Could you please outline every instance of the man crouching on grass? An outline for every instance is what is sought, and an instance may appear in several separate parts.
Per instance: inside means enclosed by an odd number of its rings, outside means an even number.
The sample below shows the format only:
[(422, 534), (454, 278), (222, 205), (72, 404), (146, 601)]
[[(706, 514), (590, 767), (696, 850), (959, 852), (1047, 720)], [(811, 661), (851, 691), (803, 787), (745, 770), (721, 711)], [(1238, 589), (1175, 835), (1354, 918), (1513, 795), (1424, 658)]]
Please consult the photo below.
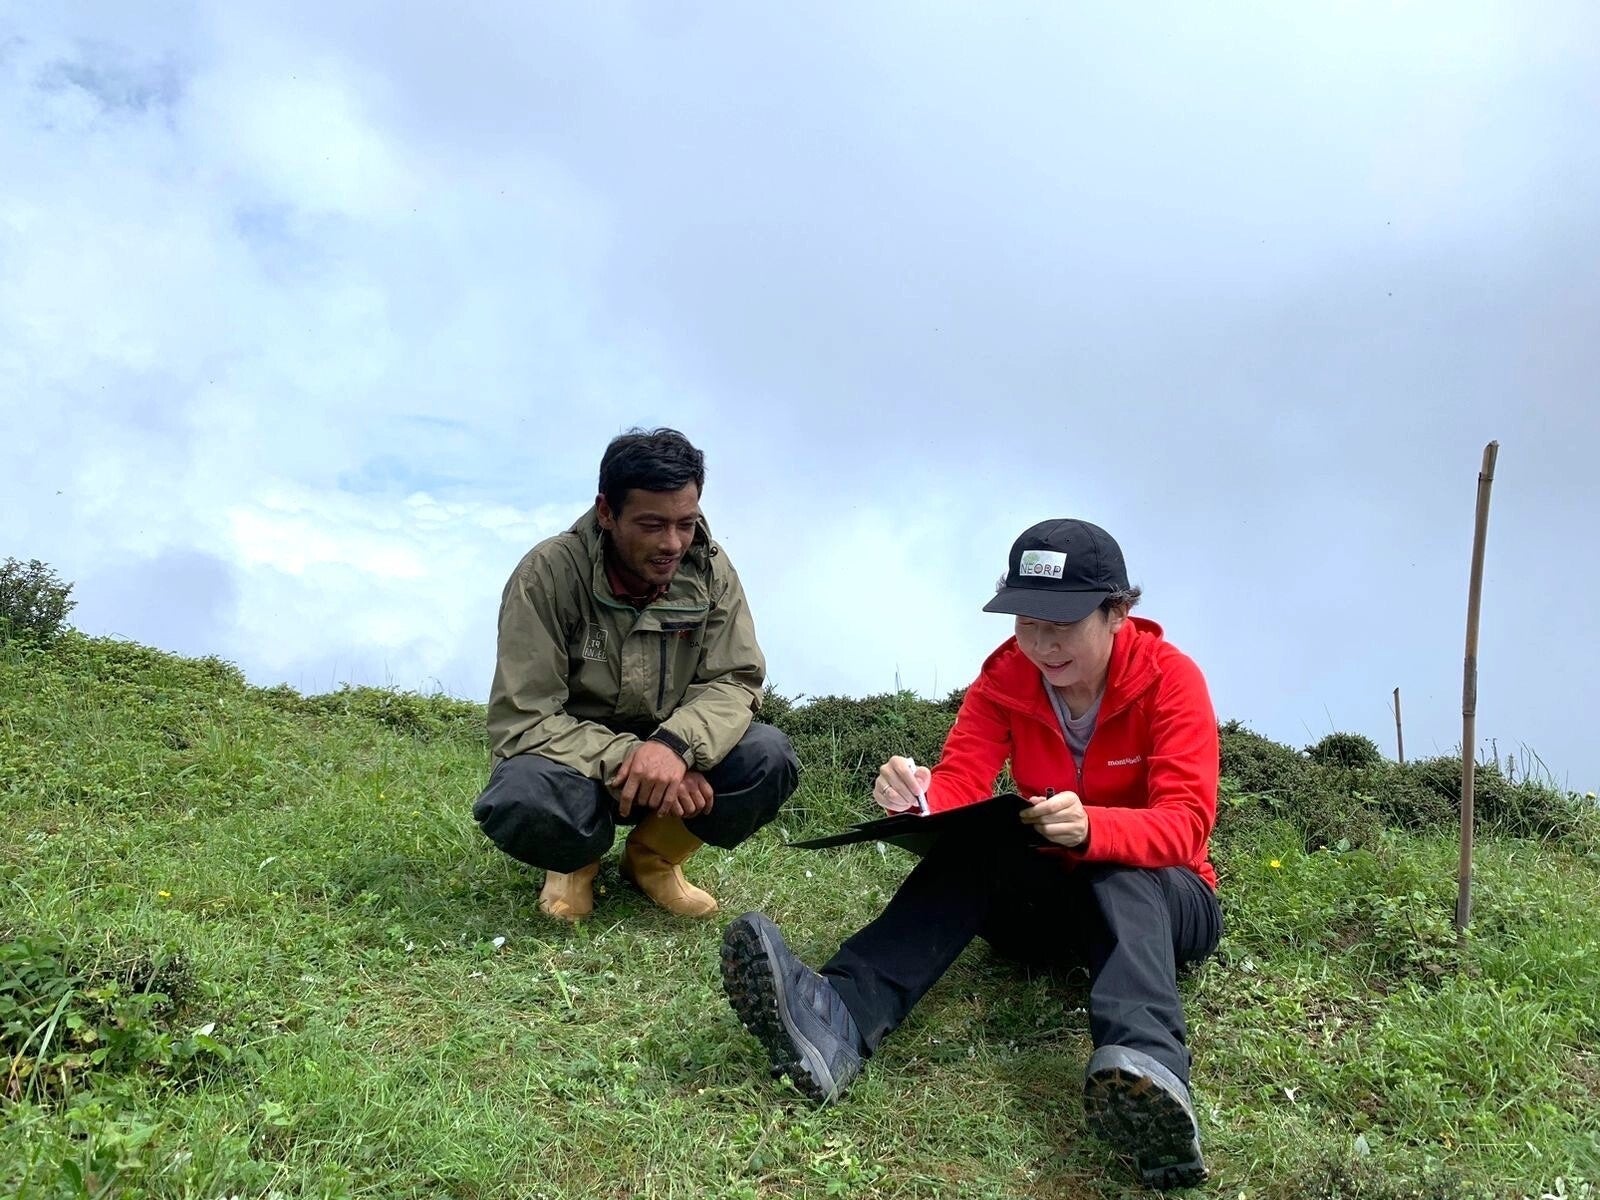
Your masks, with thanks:
[(632, 825), (622, 857), (621, 872), (654, 902), (677, 915), (706, 918), (718, 910), (714, 897), (686, 881), (680, 866), (705, 842), (731, 849), (770, 821), (796, 786), (799, 764), (785, 735), (752, 719), (761, 702), (766, 667), (738, 575), (711, 535), (699, 506), (705, 475), (703, 454), (674, 429), (617, 436), (602, 455), (596, 504), (570, 530), (537, 544), (518, 564), (505, 589), (500, 610), (497, 662), (487, 711), (493, 772), (472, 813), (484, 831), (507, 855), (548, 871), (538, 905), (551, 917), (576, 922), (594, 909), (593, 882), (619, 822)]

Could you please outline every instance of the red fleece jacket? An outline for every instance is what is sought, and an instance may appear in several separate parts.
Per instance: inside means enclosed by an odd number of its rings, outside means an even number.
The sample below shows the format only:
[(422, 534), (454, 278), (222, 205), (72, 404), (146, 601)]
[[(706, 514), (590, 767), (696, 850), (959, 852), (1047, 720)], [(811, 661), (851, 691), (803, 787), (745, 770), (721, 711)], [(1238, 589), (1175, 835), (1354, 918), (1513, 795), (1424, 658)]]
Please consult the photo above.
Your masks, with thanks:
[(1208, 839), (1215, 822), (1219, 769), (1218, 729), (1204, 678), (1193, 660), (1164, 640), (1159, 624), (1131, 616), (1115, 634), (1105, 691), (1081, 772), (1069, 751), (1039, 669), (1026, 658), (1013, 637), (991, 654), (968, 692), (932, 775), (927, 797), (930, 811), (945, 811), (988, 799), (1001, 768), (1009, 761), (1018, 792), (1027, 797), (1043, 796), (1047, 788), (1078, 793), (1090, 821), (1086, 847), (1051, 849), (1075, 860), (1120, 863), (1143, 868), (1189, 866), (1215, 890), (1217, 878), (1208, 858)]

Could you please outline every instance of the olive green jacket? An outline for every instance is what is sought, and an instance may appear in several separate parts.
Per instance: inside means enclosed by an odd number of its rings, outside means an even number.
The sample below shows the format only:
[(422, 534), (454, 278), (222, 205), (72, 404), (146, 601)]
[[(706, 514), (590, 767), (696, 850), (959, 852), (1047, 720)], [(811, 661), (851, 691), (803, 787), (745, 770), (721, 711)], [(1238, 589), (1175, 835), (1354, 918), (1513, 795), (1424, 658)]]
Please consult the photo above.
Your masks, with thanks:
[(766, 667), (739, 578), (702, 519), (667, 593), (641, 611), (612, 595), (605, 568), (602, 532), (593, 508), (568, 531), (541, 542), (524, 556), (505, 587), (500, 607), (497, 662), (488, 707), (490, 749), (498, 759), (533, 752), (605, 782), (639, 741), (661, 727), (686, 745), (683, 755), (692, 769), (704, 770), (719, 763), (744, 735), (760, 705)]

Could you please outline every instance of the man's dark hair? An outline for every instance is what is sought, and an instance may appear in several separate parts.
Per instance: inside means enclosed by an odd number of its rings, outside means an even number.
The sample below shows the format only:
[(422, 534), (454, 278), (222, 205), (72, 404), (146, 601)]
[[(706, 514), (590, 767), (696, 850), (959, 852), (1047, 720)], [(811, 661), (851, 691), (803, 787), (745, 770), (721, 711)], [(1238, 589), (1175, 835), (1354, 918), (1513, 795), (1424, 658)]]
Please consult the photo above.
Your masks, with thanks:
[(647, 431), (636, 428), (614, 438), (607, 446), (600, 464), (598, 490), (606, 499), (613, 513), (620, 513), (631, 488), (657, 492), (674, 492), (693, 482), (698, 491), (703, 491), (705, 474), (704, 455), (679, 431), (667, 427)]

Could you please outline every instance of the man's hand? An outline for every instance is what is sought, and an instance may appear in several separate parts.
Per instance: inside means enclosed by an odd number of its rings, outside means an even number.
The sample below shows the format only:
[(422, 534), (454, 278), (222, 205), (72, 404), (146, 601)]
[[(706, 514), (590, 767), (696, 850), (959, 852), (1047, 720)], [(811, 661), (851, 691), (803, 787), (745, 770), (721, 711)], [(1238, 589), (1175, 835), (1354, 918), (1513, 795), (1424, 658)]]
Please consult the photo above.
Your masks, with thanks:
[(714, 792), (706, 777), (698, 771), (688, 770), (680, 782), (674, 786), (658, 810), (665, 815), (682, 817), (686, 818), (711, 813), (714, 801)]
[(643, 741), (631, 751), (608, 785), (618, 800), (620, 816), (630, 816), (634, 804), (651, 809), (659, 808), (688, 772), (684, 759), (668, 747), (658, 742)]
[(1022, 822), (1037, 826), (1039, 831), (1048, 841), (1071, 849), (1086, 844), (1089, 836), (1089, 818), (1078, 794), (1068, 791), (1049, 797), (1030, 797), (1029, 802), (1032, 807), (1022, 812)]

